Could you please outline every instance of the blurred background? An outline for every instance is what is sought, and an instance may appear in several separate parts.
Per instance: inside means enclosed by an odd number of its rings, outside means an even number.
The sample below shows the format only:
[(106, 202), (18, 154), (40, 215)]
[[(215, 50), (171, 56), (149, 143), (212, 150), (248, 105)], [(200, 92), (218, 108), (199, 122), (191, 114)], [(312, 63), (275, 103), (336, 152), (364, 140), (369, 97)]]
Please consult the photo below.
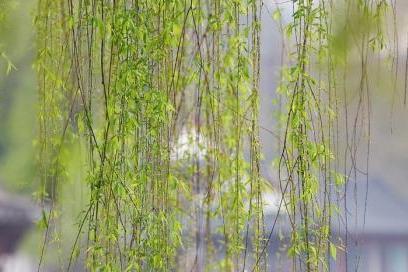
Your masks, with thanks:
[[(31, 66), (35, 55), (35, 49), (33, 41), (34, 34), (32, 24), (32, 17), (35, 1), (29, 0), (22, 1), (6, 0), (1, 0), (0, 6), (3, 17), (0, 23), (0, 52), (2, 56), (0, 62), (0, 271), (33, 271), (36, 266), (36, 259), (38, 255), (38, 245), (41, 235), (33, 226), (33, 222), (37, 220), (39, 210), (35, 206), (31, 200), (38, 184), (34, 178), (36, 163), (33, 144), (36, 134), (36, 86), (35, 73)], [(10, 66), (9, 61), (15, 66)]]
[[(348, 233), (349, 243), (347, 265), (350, 271), (384, 271), (401, 272), (408, 271), (408, 106), (403, 104), (408, 37), (408, 17), (404, 15), (407, 10), (407, 3), (399, 1), (396, 9), (398, 34), (396, 38), (391, 32), (388, 37), (399, 42), (391, 45), (389, 49), (398, 55), (397, 75), (393, 71), (393, 58), (386, 54), (380, 55), (370, 60), (371, 121), (369, 182), (367, 188), (364, 175), (359, 175), (347, 189), (350, 206), (347, 212), (350, 216)], [(0, 0), (0, 8), (7, 6), (7, 14), (0, 26), (0, 53), (5, 52), (8, 59), (16, 66), (7, 73), (9, 66), (4, 56), (0, 61), (0, 271), (37, 271), (38, 261), (42, 252), (43, 234), (41, 228), (34, 223), (41, 217), (41, 211), (32, 200), (39, 183), (36, 178), (36, 165), (35, 142), (37, 123), (36, 115), (37, 105), (36, 75), (32, 67), (35, 56), (34, 28), (32, 21), (36, 0)], [(290, 1), (283, 1), (279, 4), (272, 0), (266, 0), (263, 12), (263, 27), (261, 41), (261, 126), (276, 132), (276, 114), (275, 91), (279, 78), (283, 45), (279, 22), (273, 20), (274, 11), (278, 5), (282, 16), (282, 23), (289, 22), (291, 11)], [(68, 183), (65, 187), (64, 201), (65, 212), (61, 220), (66, 220), (65, 240), (61, 238), (57, 251), (48, 251), (45, 270), (58, 270), (58, 253), (69, 252), (69, 246), (73, 239), (76, 219), (81, 207), (81, 188), (73, 188)], [(263, 175), (273, 183), (276, 178), (271, 161), (276, 157), (277, 141), (267, 130), (261, 130), (261, 139), (264, 157), (262, 169)], [(350, 68), (351, 80), (347, 90), (351, 99), (357, 91), (359, 74), (358, 65), (351, 62)], [(339, 251), (337, 260), (334, 271), (346, 271), (346, 264), (344, 252)], [(278, 245), (272, 244), (270, 258), (280, 260), (282, 271), (288, 271), (284, 264), (285, 258), (276, 254)], [(80, 180), (80, 175), (74, 170), (80, 168), (80, 162), (73, 162), (71, 174), (73, 182)], [(393, 80), (396, 76), (397, 87), (393, 86)], [(273, 217), (274, 209), (268, 214)], [(346, 129), (342, 124), (339, 130)], [(365, 205), (366, 191), (368, 197)], [(368, 151), (362, 148), (361, 153)], [(391, 17), (389, 24), (393, 24)]]

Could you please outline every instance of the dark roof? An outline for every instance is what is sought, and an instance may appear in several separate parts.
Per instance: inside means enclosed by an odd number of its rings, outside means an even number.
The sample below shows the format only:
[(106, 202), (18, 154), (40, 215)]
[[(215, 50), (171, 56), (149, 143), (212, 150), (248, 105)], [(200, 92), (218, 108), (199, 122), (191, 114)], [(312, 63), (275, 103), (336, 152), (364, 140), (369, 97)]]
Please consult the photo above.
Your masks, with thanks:
[[(361, 182), (355, 186), (354, 184), (350, 183), (348, 187), (348, 194), (347, 196), (349, 216), (349, 231), (353, 233), (359, 233), (363, 232), (367, 235), (371, 234), (388, 235), (408, 235), (408, 203), (406, 199), (401, 198), (401, 196), (392, 190), (392, 186), (382, 181), (373, 179), (369, 181), (367, 190), (367, 185), (365, 182)], [(367, 191), (367, 202), (365, 205), (366, 193)], [(365, 218), (365, 225), (364, 222), (364, 216)]]
[(0, 255), (5, 254), (11, 254), (16, 248), (19, 242), (27, 230), (32, 226), (34, 221), (38, 216), (38, 210), (29, 200), (19, 197), (13, 196), (0, 190)]
[[(369, 181), (367, 190), (367, 186), (365, 181), (349, 182), (347, 188), (347, 202), (348, 218), (347, 229), (350, 235), (359, 236), (377, 235), (382, 237), (387, 236), (406, 236), (408, 239), (408, 201), (392, 190), (393, 187), (385, 182), (374, 179)], [(338, 198), (338, 207), (340, 212), (340, 216), (334, 213), (332, 223), (332, 231), (335, 233), (345, 233), (344, 198), (340, 197), (334, 197), (334, 202)], [(290, 228), (288, 219), (283, 207), (274, 232), (276, 233), (280, 230), (284, 232), (289, 232)], [(266, 228), (269, 232), (272, 222), (274, 222), (276, 215), (273, 211), (265, 214), (266, 218)]]

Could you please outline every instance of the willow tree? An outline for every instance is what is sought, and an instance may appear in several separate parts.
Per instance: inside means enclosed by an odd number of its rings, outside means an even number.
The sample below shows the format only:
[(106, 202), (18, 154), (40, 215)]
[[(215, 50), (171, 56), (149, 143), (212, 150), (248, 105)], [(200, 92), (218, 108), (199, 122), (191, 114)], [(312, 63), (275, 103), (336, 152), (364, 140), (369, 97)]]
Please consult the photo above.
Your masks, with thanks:
[[(73, 158), (72, 145), (80, 145), (85, 162), (86, 176), (81, 183), (88, 187), (87, 206), (81, 215), (70, 255), (63, 266), (69, 270), (80, 255), (89, 270), (138, 271), (185, 270), (268, 271), (268, 250), (281, 209), (285, 210), (290, 223), (290, 245), (288, 253), (293, 259), (293, 270), (317, 271), (329, 269), (330, 263), (340, 245), (332, 238), (330, 228), (336, 205), (334, 194), (347, 182), (348, 173), (343, 173), (336, 162), (339, 114), (339, 104), (338, 71), (344, 63), (339, 60), (332, 27), (336, 4), (352, 8), (364, 23), (377, 25), (373, 29), (381, 31), (380, 10), (387, 5), (383, 0), (357, 1), (298, 0), (293, 2), (292, 22), (283, 27), (289, 50), (278, 90), (282, 102), (282, 143), (277, 167), (282, 198), (274, 222), (265, 221), (264, 212), (264, 192), (271, 184), (260, 176), (261, 151), (259, 129), (269, 130), (259, 125), (260, 39), (262, 0), (173, 0), (169, 1), (129, 0), (98, 1), (84, 0), (39, 0), (36, 15), (38, 57), (35, 66), (38, 73), (39, 91), (39, 158), (42, 187), (39, 193), (41, 201), (51, 200), (51, 209), (44, 217), (45, 234), (42, 256), (46, 254), (50, 237), (63, 222), (58, 221), (59, 187), (67, 180), (66, 163)], [(361, 35), (363, 52), (382, 37), (368, 30)], [(366, 101), (366, 77), (362, 75), (360, 99)], [(279, 8), (273, 17), (280, 19)], [(367, 60), (367, 54), (361, 54), (362, 61)]]

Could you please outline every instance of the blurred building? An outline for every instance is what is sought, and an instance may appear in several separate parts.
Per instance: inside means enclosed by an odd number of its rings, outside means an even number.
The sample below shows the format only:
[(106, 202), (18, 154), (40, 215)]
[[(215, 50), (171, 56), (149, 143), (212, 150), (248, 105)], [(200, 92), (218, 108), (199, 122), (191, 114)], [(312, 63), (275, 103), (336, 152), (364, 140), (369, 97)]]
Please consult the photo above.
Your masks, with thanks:
[(34, 220), (38, 217), (38, 211), (32, 203), (26, 199), (14, 196), (12, 196), (4, 191), (0, 190), (0, 271), (5, 272), (17, 272), (36, 271), (35, 265), (26, 257), (17, 253), (17, 249), (20, 242), (28, 231), (33, 225)]
[[(368, 191), (365, 185), (361, 184), (357, 187), (352, 184), (348, 188), (348, 201), (349, 219), (348, 230), (349, 232), (347, 265), (349, 269), (347, 271), (359, 271), (382, 272), (403, 272), (408, 271), (408, 200), (396, 192), (390, 184), (379, 180), (371, 180), (368, 184)], [(346, 265), (345, 256), (344, 252), (338, 251), (337, 267), (336, 271), (346, 271)], [(366, 193), (367, 191), (367, 203), (365, 203)]]
[[(335, 261), (332, 257), (328, 271), (339, 272), (353, 271), (384, 272), (408, 272), (408, 204), (407, 199), (398, 194), (389, 183), (374, 179), (369, 182), (367, 187), (365, 181), (357, 184), (350, 182), (347, 187), (347, 226), (345, 225), (344, 208), (344, 198), (339, 198), (338, 206), (343, 214), (337, 219), (332, 221), (332, 240), (337, 244), (347, 245), (346, 249), (338, 249)], [(273, 237), (269, 244), (268, 255), (271, 271), (291, 271), (292, 267), (291, 261), (287, 256), (289, 225), (284, 214), (278, 220), (278, 226), (274, 231)], [(268, 224), (274, 220), (276, 213), (271, 212), (266, 215)]]

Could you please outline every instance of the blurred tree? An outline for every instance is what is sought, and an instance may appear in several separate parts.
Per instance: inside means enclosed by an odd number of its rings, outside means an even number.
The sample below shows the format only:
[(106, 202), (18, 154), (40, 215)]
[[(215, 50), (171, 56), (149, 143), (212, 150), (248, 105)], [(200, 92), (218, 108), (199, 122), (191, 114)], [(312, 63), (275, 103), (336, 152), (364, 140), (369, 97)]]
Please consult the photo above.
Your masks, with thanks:
[[(33, 142), (35, 135), (36, 120), (35, 115), (36, 107), (35, 74), (31, 67), (33, 60), (33, 29), (31, 15), (33, 4), (37, 1), (31, 0), (26, 0), (22, 3), (18, 1), (10, 0), (5, 1), (0, 1), (1, 20), (0, 29), (0, 53), (4, 56), (8, 56), (0, 61), (0, 173), (0, 184), (6, 187), (10, 190), (31, 193), (37, 187), (34, 179), (35, 159), (33, 151)], [(24, 4), (24, 8), (20, 8), (22, 4)], [(10, 66), (12, 62), (14, 66)]]

